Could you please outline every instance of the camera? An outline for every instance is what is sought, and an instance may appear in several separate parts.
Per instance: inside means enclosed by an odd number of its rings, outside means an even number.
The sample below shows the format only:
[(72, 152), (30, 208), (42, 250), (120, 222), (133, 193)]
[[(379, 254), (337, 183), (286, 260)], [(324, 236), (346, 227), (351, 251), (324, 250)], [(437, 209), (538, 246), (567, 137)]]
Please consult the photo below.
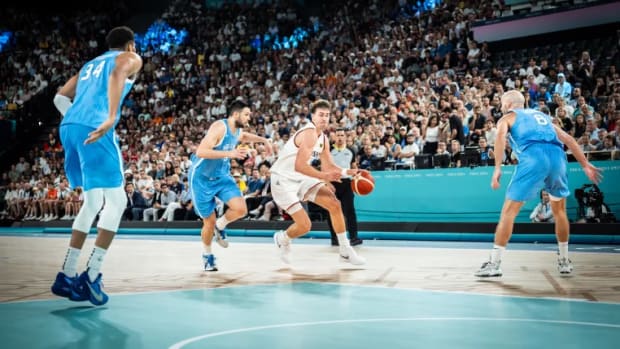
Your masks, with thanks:
[(579, 204), (578, 211), (578, 220), (582, 222), (593, 223), (612, 223), (616, 222), (616, 218), (604, 202), (604, 195), (603, 193), (596, 184), (584, 184), (581, 188), (575, 189), (575, 196)]

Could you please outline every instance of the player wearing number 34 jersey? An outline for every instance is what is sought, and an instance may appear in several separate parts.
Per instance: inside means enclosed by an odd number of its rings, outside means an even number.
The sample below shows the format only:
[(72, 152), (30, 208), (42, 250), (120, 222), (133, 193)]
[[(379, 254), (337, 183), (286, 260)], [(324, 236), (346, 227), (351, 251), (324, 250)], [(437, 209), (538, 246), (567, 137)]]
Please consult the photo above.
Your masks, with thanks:
[[(121, 218), (126, 206), (127, 198), (123, 186), (123, 164), (118, 139), (114, 130), (120, 118), (120, 112), (123, 101), (131, 88), (142, 65), (142, 60), (136, 51), (133, 31), (127, 27), (116, 27), (109, 32), (106, 39), (110, 50), (86, 63), (75, 76), (71, 77), (54, 97), (54, 104), (63, 116), (59, 131), (65, 154), (65, 171), (71, 187), (84, 187), (84, 202), (72, 226), (72, 235), (63, 266), (51, 288), (54, 294), (75, 301), (83, 301), (88, 300), (95, 305), (104, 305), (108, 300), (108, 296), (103, 292), (100, 271), (104, 257), (119, 226)], [(87, 264), (87, 268), (81, 275), (77, 276), (77, 264), (81, 250), (94, 220), (99, 215), (97, 226), (98, 232), (94, 247)]]

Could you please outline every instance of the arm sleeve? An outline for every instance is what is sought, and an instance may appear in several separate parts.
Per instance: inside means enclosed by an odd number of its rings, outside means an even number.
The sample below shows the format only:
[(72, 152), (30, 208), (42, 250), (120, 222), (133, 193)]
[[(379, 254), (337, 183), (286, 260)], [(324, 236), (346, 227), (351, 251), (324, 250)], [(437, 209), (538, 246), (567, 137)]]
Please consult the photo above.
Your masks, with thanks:
[(70, 98), (60, 94), (56, 94), (53, 101), (58, 111), (64, 116), (68, 110), (72, 105), (72, 102)]

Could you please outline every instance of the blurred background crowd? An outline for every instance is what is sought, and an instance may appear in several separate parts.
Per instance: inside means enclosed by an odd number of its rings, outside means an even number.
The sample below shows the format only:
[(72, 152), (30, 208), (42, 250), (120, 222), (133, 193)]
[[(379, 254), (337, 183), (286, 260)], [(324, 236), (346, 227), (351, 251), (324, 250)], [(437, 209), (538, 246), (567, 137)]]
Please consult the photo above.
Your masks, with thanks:
[[(576, 35), (556, 44), (532, 42), (527, 48), (497, 47), (473, 39), (472, 26), (478, 21), (513, 15), (509, 6), (499, 0), (427, 2), (362, 0), (320, 2), (317, 10), (307, 14), (293, 1), (255, 1), (226, 2), (216, 7), (207, 7), (208, 1), (172, 1), (146, 33), (137, 35), (140, 53), (144, 60), (144, 69), (124, 103), (118, 133), (125, 163), (126, 190), (130, 199), (124, 218), (128, 220), (172, 221), (194, 219), (187, 179), (189, 157), (212, 123), (227, 116), (227, 104), (239, 97), (252, 104), (252, 119), (245, 130), (269, 138), (276, 153), (268, 154), (262, 144), (249, 144), (252, 154), (244, 161), (232, 160), (232, 172), (247, 200), (251, 219), (269, 220), (286, 218), (269, 197), (269, 168), (290, 136), (310, 121), (309, 103), (319, 97), (329, 100), (333, 107), (329, 137), (333, 142), (336, 129), (346, 130), (347, 144), (357, 155), (358, 167), (371, 170), (418, 170), (439, 167), (485, 166), (500, 161), (505, 164), (518, 164), (518, 157), (508, 146), (505, 154), (494, 154), (496, 122), (501, 116), (500, 95), (514, 88), (524, 93), (528, 106), (549, 114), (554, 122), (575, 137), (592, 159), (618, 159), (620, 139), (620, 82), (617, 32), (584, 39)], [(72, 219), (81, 205), (81, 189), (70, 187), (63, 172), (63, 148), (58, 135), (59, 114), (52, 108), (52, 95), (83, 63), (105, 50), (104, 36), (111, 27), (122, 24), (130, 14), (127, 4), (95, 2), (92, 8), (53, 16), (11, 8), (0, 14), (0, 22), (7, 30), (0, 38), (0, 122), (9, 128), (22, 125), (25, 130), (1, 134), (4, 164), (0, 185), (0, 212), (9, 219), (42, 220)], [(21, 139), (19, 148), (10, 146)]]

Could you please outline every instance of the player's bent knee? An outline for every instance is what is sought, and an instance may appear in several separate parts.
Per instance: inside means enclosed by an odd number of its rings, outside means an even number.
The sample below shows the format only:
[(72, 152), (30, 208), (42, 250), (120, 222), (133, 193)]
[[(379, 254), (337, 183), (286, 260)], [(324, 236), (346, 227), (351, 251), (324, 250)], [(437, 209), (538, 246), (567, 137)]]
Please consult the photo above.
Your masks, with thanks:
[(229, 210), (233, 211), (235, 216), (238, 217), (243, 217), (247, 215), (248, 214), (247, 209), (248, 208), (244, 205), (237, 205), (233, 207), (229, 207)]
[(311, 222), (309, 218), (296, 222), (297, 228), (303, 232), (304, 233), (305, 233), (311, 230), (312, 223)]
[(342, 210), (341, 204), (340, 200), (337, 199), (335, 195), (332, 195), (328, 201), (327, 200), (326, 205), (325, 209), (326, 209), (330, 212), (337, 212)]
[(116, 188), (108, 188), (104, 189), (105, 204), (101, 212), (98, 224), (97, 226), (102, 229), (115, 232), (117, 231), (127, 202), (127, 198), (124, 190), (121, 186)]
[(96, 216), (99, 212), (104, 202), (103, 189), (92, 189), (84, 192), (84, 198), (82, 206), (72, 226), (72, 229), (78, 231), (83, 232), (87, 234), (90, 230), (92, 223)]

